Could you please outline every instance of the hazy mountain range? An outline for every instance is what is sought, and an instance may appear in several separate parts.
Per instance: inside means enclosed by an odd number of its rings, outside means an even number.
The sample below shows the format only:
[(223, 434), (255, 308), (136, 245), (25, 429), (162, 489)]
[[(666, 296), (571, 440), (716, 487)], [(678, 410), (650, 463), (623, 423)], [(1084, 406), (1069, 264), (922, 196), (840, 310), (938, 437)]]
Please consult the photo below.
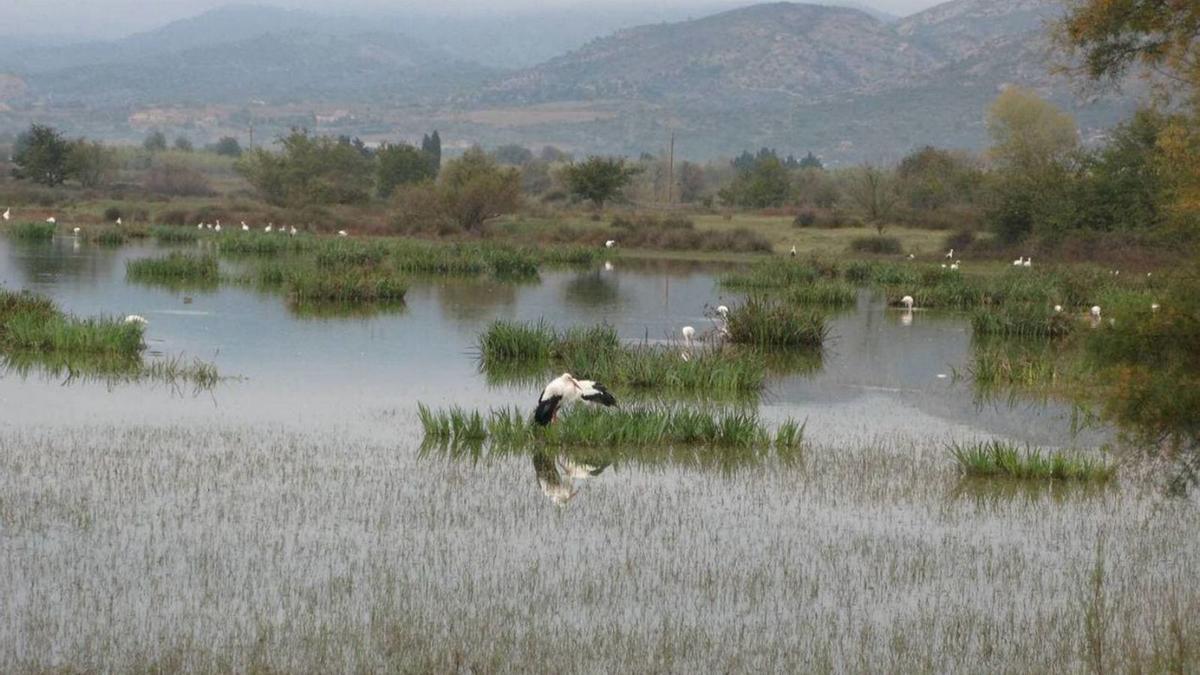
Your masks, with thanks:
[(0, 41), (0, 129), (10, 131), (40, 117), (91, 134), (134, 138), (149, 124), (178, 127), (199, 136), (223, 133), (253, 117), (264, 131), (312, 120), (335, 118), (328, 130), (371, 136), (411, 136), (436, 125), (455, 143), (555, 143), (584, 152), (633, 153), (656, 150), (675, 132), (683, 156), (704, 157), (770, 144), (795, 153), (811, 149), (833, 159), (890, 158), (920, 143), (977, 148), (983, 141), (983, 111), (988, 101), (1008, 83), (1033, 87), (1073, 110), (1085, 127), (1104, 128), (1130, 109), (1131, 99), (1114, 95), (1079, 101), (1066, 80), (1052, 76), (1044, 23), (1061, 12), (1059, 0), (954, 0), (900, 20), (852, 8), (790, 3), (762, 4), (730, 9), (714, 3), (710, 14), (687, 18), (682, 10), (562, 10), (492, 19), (407, 16), (341, 17), (237, 4), (111, 42), (33, 45), (16, 39)]

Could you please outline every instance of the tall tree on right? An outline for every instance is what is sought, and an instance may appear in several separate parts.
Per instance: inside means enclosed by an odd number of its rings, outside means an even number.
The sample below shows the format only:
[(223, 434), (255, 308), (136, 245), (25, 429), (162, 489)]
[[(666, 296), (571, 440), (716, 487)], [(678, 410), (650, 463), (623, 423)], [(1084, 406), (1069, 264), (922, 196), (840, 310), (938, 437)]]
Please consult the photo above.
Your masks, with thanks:
[(1172, 115), (1159, 136), (1159, 144), (1174, 171), (1176, 207), (1190, 215), (1200, 215), (1200, 3), (1193, 0), (1076, 0), (1057, 26), (1058, 42), (1087, 76), (1095, 80), (1115, 82), (1133, 67), (1140, 66), (1147, 72), (1156, 74), (1166, 84), (1158, 89), (1164, 96), (1179, 95), (1190, 104), (1190, 113)]

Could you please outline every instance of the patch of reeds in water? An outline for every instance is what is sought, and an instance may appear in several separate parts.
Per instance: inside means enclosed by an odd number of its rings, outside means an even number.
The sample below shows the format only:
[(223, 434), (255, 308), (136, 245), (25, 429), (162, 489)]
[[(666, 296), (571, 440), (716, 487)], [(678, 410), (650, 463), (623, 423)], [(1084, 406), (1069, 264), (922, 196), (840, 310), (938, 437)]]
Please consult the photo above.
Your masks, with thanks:
[(781, 295), (781, 299), (785, 304), (795, 307), (802, 306), (843, 307), (855, 304), (857, 297), (857, 286), (844, 281), (820, 279), (809, 284), (788, 287)]
[(427, 441), (455, 444), (473, 444), (486, 443), (507, 448), (521, 448), (535, 446), (555, 446), (569, 448), (594, 448), (676, 446), (797, 449), (803, 441), (803, 425), (790, 420), (783, 423), (773, 435), (753, 412), (737, 410), (708, 410), (669, 406), (639, 406), (604, 409), (588, 406), (577, 406), (561, 414), (555, 423), (543, 428), (533, 424), (528, 414), (516, 408), (503, 408), (484, 414), (455, 407), (435, 411), (419, 403), (418, 416)]
[(765, 363), (761, 355), (752, 352), (708, 346), (699, 346), (689, 349), (680, 345), (622, 344), (612, 326), (576, 327), (560, 331), (542, 322), (532, 323), (496, 321), (479, 337), (478, 346), (482, 367), (490, 376), (512, 374), (523, 380), (556, 371), (570, 372), (581, 378), (597, 380), (609, 386), (677, 393), (689, 392), (704, 396), (739, 396), (750, 395), (760, 390), (765, 376)]
[(16, 222), (5, 227), (4, 230), (8, 236), (19, 240), (32, 241), (43, 241), (52, 239), (56, 230), (56, 224), (40, 222)]
[(979, 308), (971, 315), (971, 322), (974, 333), (981, 336), (998, 336), (1044, 338), (1055, 338), (1067, 336), (1073, 331), (1077, 321), (1065, 312), (1055, 312), (1051, 307), (1029, 304), (1018, 304)]
[(395, 273), (387, 271), (354, 268), (356, 269), (331, 270), (313, 269), (290, 270), (285, 273), (288, 292), (295, 301), (332, 301), (354, 303), (384, 301), (402, 301), (408, 289), (407, 281)]
[(189, 243), (197, 241), (199, 237), (198, 231), (192, 227), (182, 226), (157, 225), (150, 228), (150, 235), (159, 242), (164, 243)]
[(0, 328), (0, 343), (6, 351), (37, 351), (49, 353), (65, 353), (90, 355), (107, 354), (135, 355), (141, 352), (143, 330), (140, 324), (105, 318), (90, 318), (82, 319), (58, 314), (47, 316), (30, 312), (18, 312), (4, 318)]
[(202, 254), (192, 254), (175, 251), (162, 258), (148, 258), (129, 261), (126, 266), (127, 277), (135, 281), (153, 283), (175, 283), (188, 282), (216, 284), (219, 280), (219, 266), (215, 256)]
[(781, 301), (759, 297), (752, 297), (742, 304), (730, 309), (726, 324), (730, 340), (735, 344), (748, 345), (761, 349), (786, 348), (821, 348), (828, 334), (825, 313), (816, 310), (796, 307)]
[(1037, 449), (1021, 449), (1011, 444), (999, 441), (988, 441), (966, 444), (955, 444), (950, 446), (950, 452), (959, 470), (964, 476), (984, 478), (1008, 478), (1022, 480), (1050, 480), (1107, 482), (1115, 476), (1117, 466), (1110, 462), (1090, 458), (1078, 453), (1059, 451), (1043, 452)]
[(816, 266), (804, 262), (788, 259), (773, 259), (752, 265), (742, 271), (726, 274), (720, 278), (720, 284), (727, 289), (748, 291), (781, 289), (814, 283), (821, 275), (821, 270)]

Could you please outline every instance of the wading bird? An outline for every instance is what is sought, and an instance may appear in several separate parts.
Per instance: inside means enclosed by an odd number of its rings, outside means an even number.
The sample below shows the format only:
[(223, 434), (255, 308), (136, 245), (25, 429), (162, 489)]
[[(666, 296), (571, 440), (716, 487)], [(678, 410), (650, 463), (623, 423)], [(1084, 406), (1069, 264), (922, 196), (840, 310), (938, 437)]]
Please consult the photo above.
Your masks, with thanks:
[(273, 224), (267, 224), (269, 225), (264, 227), (264, 232), (269, 233), (273, 231)]
[(6, 208), (2, 215), (4, 221), (9, 221), (11, 216), (10, 212), (10, 208)]
[(716, 309), (717, 313), (723, 318), (727, 317), (729, 310), (727, 306), (723, 305), (719, 305)]
[(914, 305), (914, 300), (911, 295), (907, 295), (902, 297), (900, 301), (903, 306), (907, 309), (911, 310)]
[(246, 221), (241, 221), (241, 227), (242, 231), (249, 231), (250, 227), (244, 222)]
[(1017, 267), (1023, 266), (1024, 261), (1023, 257), (1019, 257), (1019, 258), (1013, 261), (1012, 264), (1014, 266), (1019, 266)]
[(44, 221), (50, 224), (56, 224), (56, 219), (54, 216), (52, 216), (48, 218)]
[(213, 230), (216, 232), (220, 232), (222, 228), (221, 227), (221, 226), (218, 221), (218, 223)]
[(119, 226), (122, 225), (122, 218), (118, 216), (116, 219), (115, 224)]
[(349, 233), (345, 230), (339, 230), (337, 233), (338, 236), (345, 237), (349, 236)]
[(201, 222), (197, 224), (197, 229), (204, 229), (204, 224), (205, 223)]
[(954, 262), (956, 263), (952, 263), (949, 267), (949, 269), (953, 271), (957, 271), (959, 269), (959, 265), (958, 262)]
[(693, 345), (693, 340), (695, 333), (694, 327), (690, 326), (685, 326), (681, 329), (681, 333), (684, 339), (686, 348), (681, 354), (681, 358), (685, 361), (689, 361), (691, 357), (691, 352)]
[(1032, 266), (1031, 258), (1026, 258), (1022, 264), (1022, 266), (1028, 268)]
[(616, 243), (615, 240), (609, 240), (605, 241), (605, 247), (610, 249), (615, 247)]
[(910, 253), (907, 257), (908, 260), (914, 260), (915, 258), (915, 254)]
[(1160, 305), (1157, 303), (1152, 303), (1150, 307), (1151, 307), (1151, 310), (1156, 312), (1160, 309)]
[(143, 317), (139, 315), (129, 315), (124, 318), (124, 323), (129, 324), (148, 325), (148, 320)]
[(616, 405), (616, 400), (603, 385), (589, 380), (578, 380), (569, 373), (564, 373), (546, 385), (541, 394), (534, 415), (535, 422), (544, 427), (556, 419), (557, 412), (562, 406), (572, 404), (581, 400), (610, 407)]
[(81, 228), (77, 226), (73, 228), (73, 234), (78, 236), (81, 232)]
[(1062, 311), (1062, 306), (1057, 304), (1054, 306), (1054, 310), (1057, 314), (1058, 313)]
[(952, 248), (943, 256), (947, 259), (953, 259), (954, 257), (954, 249)]
[(1091, 307), (1090, 311), (1090, 315), (1094, 318), (1099, 319), (1101, 316), (1101, 307), (1098, 305), (1096, 305)]
[(290, 230), (289, 233), (291, 236), (295, 236), (297, 234), (297, 230), (294, 226), (290, 226)]
[(797, 250), (794, 244), (791, 248), (790, 252), (790, 256), (794, 258), (795, 257), (797, 256)]

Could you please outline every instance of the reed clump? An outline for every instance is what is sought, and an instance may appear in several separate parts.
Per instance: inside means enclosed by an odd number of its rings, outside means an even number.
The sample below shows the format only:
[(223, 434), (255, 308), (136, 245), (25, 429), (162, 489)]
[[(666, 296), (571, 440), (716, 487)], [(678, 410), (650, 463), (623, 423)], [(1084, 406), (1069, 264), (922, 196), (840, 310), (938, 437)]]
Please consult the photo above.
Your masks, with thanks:
[(176, 251), (160, 258), (148, 258), (129, 261), (126, 267), (127, 276), (132, 280), (146, 282), (163, 282), (172, 283), (181, 282), (216, 283), (219, 279), (219, 265), (214, 255), (192, 254)]
[(977, 309), (971, 316), (971, 322), (974, 334), (984, 336), (1029, 337), (1036, 338), (1060, 338), (1069, 335), (1077, 322), (1064, 312), (1057, 312), (1048, 307), (1029, 304), (1013, 305), (994, 306)]
[(731, 308), (726, 323), (729, 338), (733, 343), (753, 346), (761, 349), (782, 348), (821, 348), (828, 334), (828, 328), (825, 314), (819, 311), (796, 307), (782, 302), (761, 297), (752, 297), (741, 305)]
[(751, 449), (756, 448), (797, 449), (803, 443), (803, 426), (791, 420), (784, 422), (774, 434), (761, 422), (756, 413), (742, 410), (710, 410), (660, 405), (638, 406), (603, 409), (587, 406), (577, 406), (561, 415), (555, 423), (546, 427), (534, 425), (527, 414), (516, 408), (504, 408), (490, 411), (487, 415), (457, 407), (435, 411), (419, 403), (418, 416), (427, 441), (452, 444), (489, 444), (510, 449), (551, 446), (574, 448), (590, 448), (684, 446)]
[(0, 289), (0, 349), (7, 351), (39, 351), (47, 353), (67, 353), (85, 355), (99, 355), (103, 354), (138, 355), (143, 347), (141, 325), (107, 318), (80, 319), (63, 314), (50, 300), (33, 294)]
[(197, 241), (199, 237), (198, 232), (193, 228), (181, 226), (157, 225), (150, 228), (150, 235), (157, 241), (161, 243), (191, 243)]
[(37, 222), (25, 222), (12, 223), (5, 228), (5, 232), (11, 237), (15, 239), (29, 241), (44, 241), (52, 239), (56, 230), (56, 225), (51, 223)]
[(628, 345), (622, 343), (611, 326), (575, 327), (560, 331), (544, 323), (496, 321), (480, 337), (477, 343), (482, 367), (490, 375), (516, 373), (522, 380), (556, 371), (570, 372), (614, 386), (619, 385), (640, 390), (658, 390), (676, 393), (687, 392), (710, 396), (750, 395), (760, 390), (765, 376), (765, 361), (759, 353), (709, 346), (692, 347), (642, 344)]
[(988, 441), (966, 444), (955, 444), (950, 447), (950, 452), (959, 470), (964, 476), (985, 478), (1008, 478), (1020, 480), (1051, 480), (1097, 482), (1102, 483), (1110, 481), (1116, 475), (1116, 465), (1110, 462), (1089, 458), (1078, 453), (1054, 450), (1047, 453), (1037, 449), (1021, 449), (1014, 445), (1000, 441)]
[(402, 301), (408, 289), (407, 281), (397, 274), (389, 271), (362, 269), (331, 270), (323, 269), (290, 269), (285, 272), (287, 290), (293, 299), (299, 301), (335, 301), (356, 303), (382, 301)]

